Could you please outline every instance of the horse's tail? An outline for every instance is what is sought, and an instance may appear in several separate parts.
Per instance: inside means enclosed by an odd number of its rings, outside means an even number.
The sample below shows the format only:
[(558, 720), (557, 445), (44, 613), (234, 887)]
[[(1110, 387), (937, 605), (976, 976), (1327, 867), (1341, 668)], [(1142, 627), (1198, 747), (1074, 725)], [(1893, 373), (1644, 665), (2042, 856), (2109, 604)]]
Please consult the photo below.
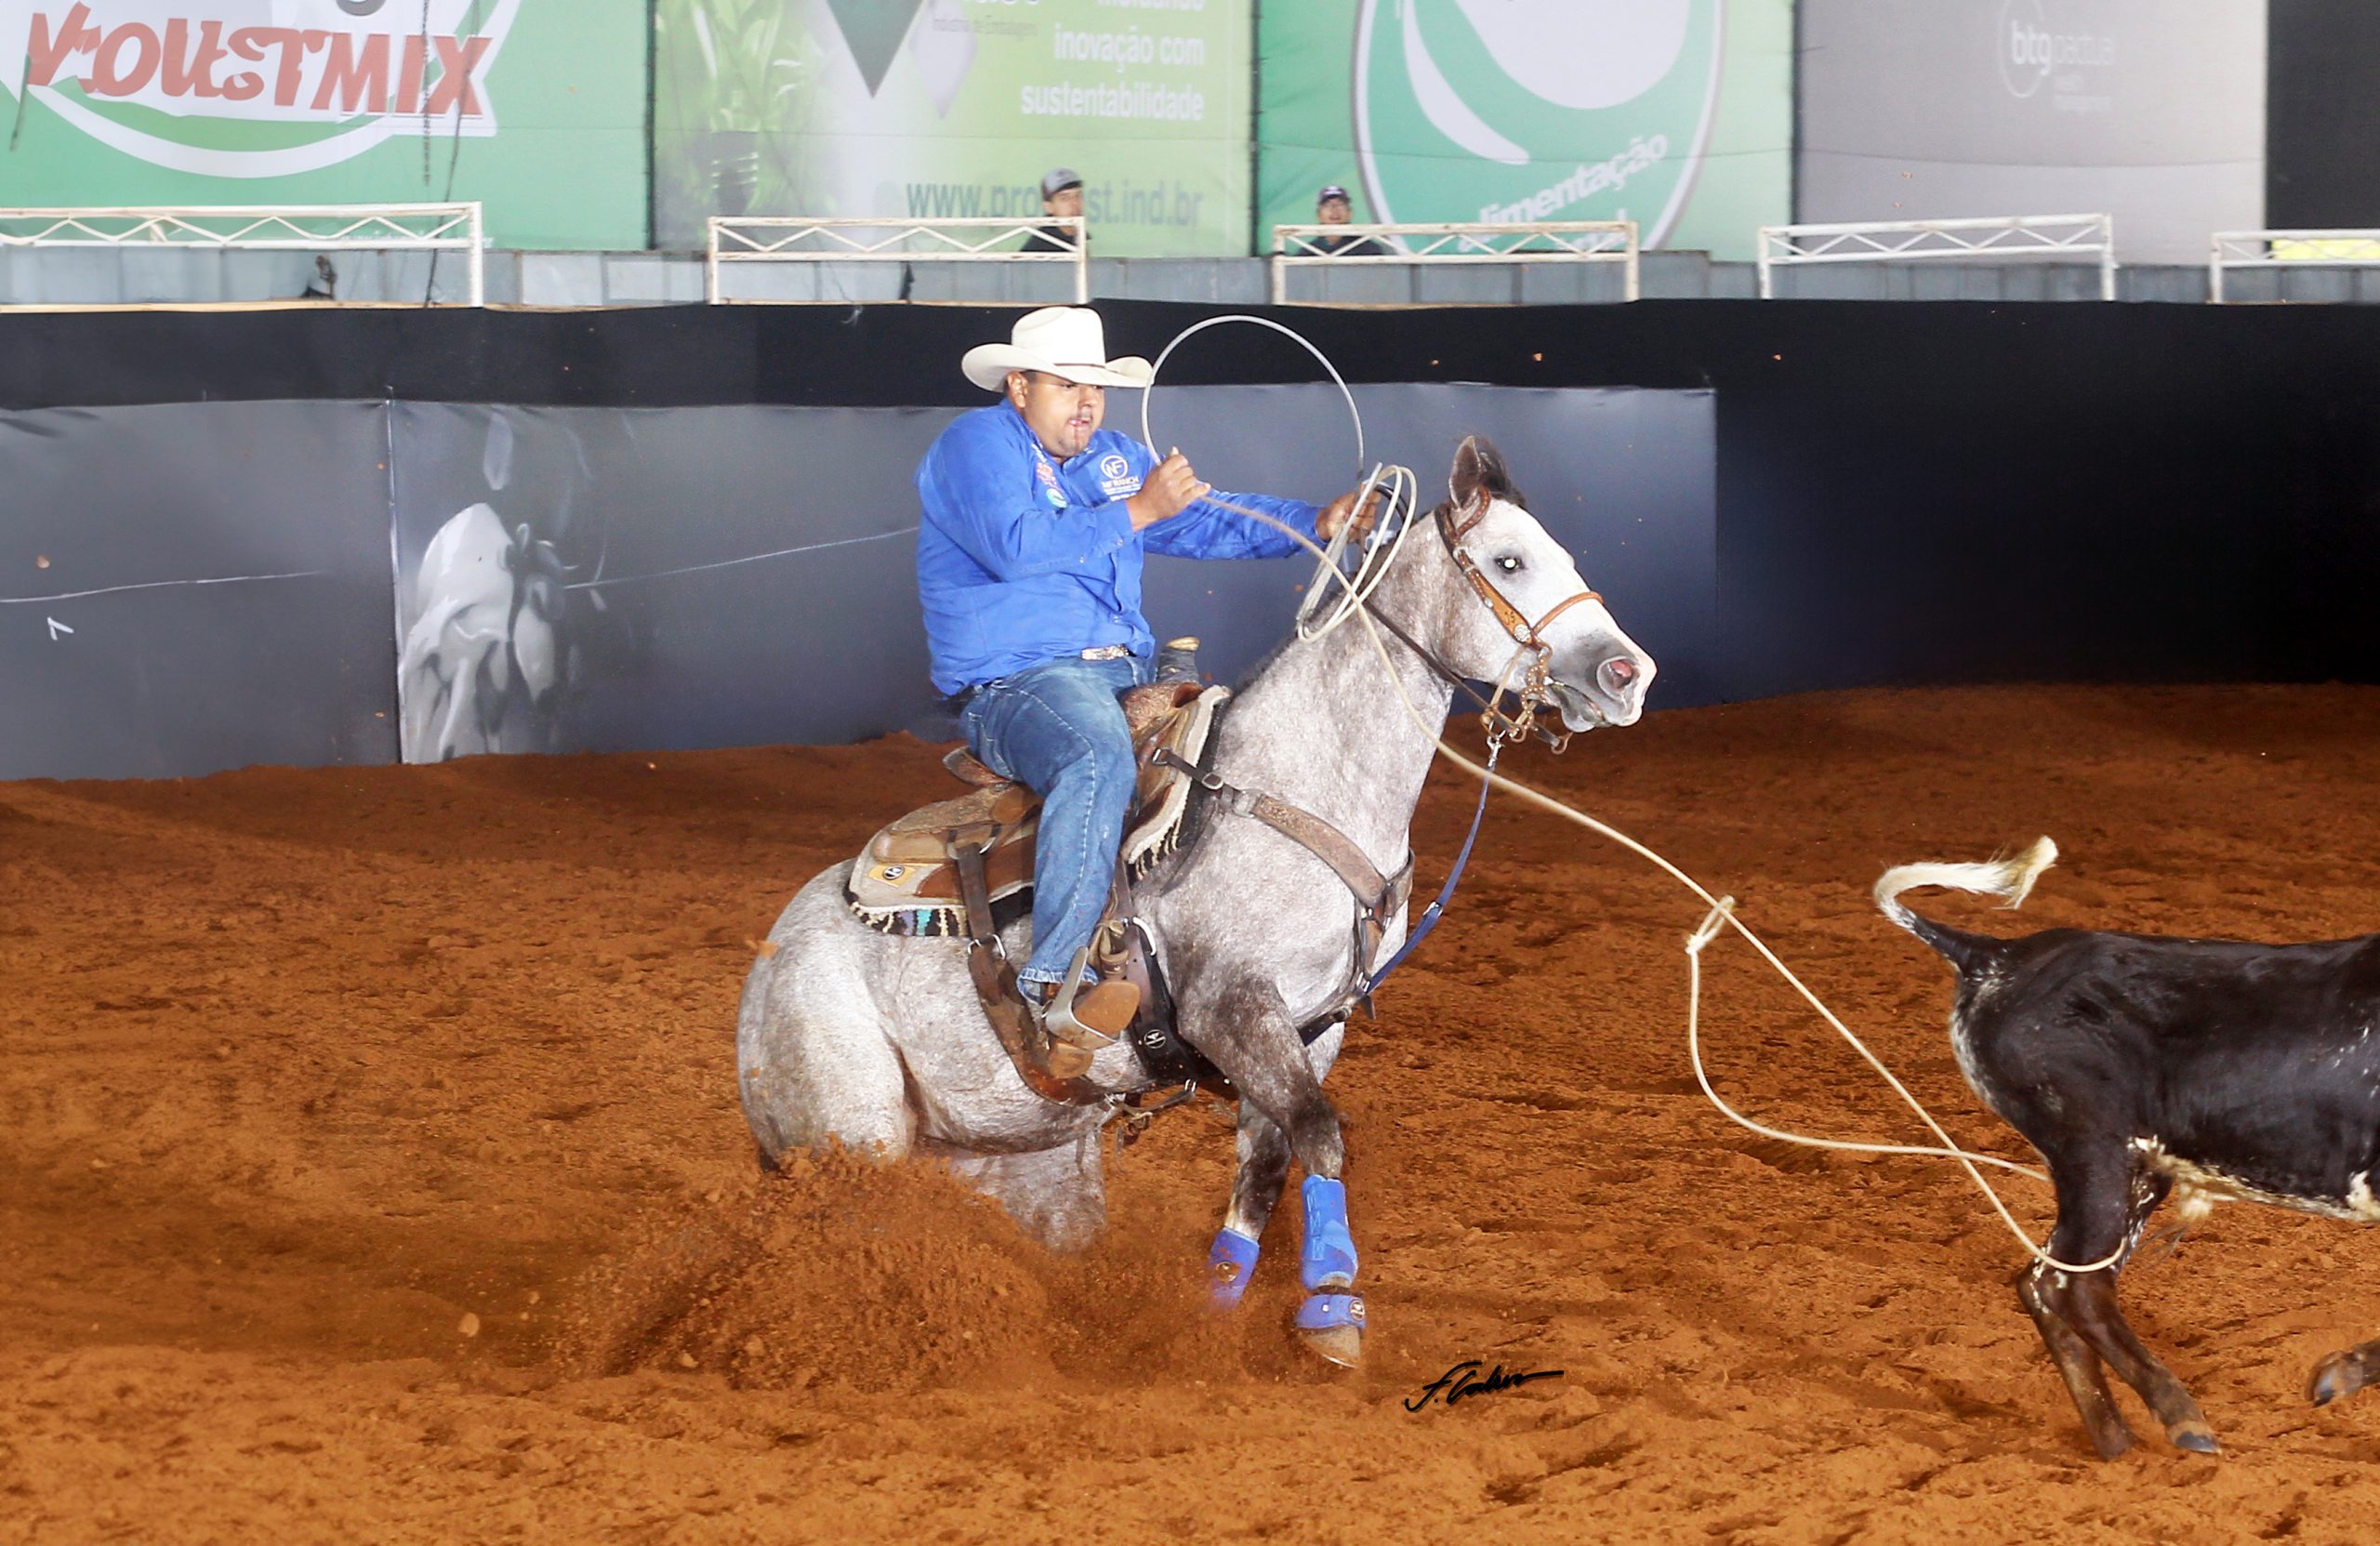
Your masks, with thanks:
[(2055, 864), (2058, 852), (2053, 840), (2044, 835), (2019, 855), (1983, 863), (1922, 863), (1891, 867), (1877, 881), (1872, 894), (1884, 915), (1946, 958), (1962, 975), (1997, 957), (2003, 942), (1991, 936), (1972, 933), (1944, 926), (1916, 914), (1898, 899), (1902, 892), (1922, 887), (1946, 888), (2002, 897), (2006, 908), (2019, 907), (2041, 873)]

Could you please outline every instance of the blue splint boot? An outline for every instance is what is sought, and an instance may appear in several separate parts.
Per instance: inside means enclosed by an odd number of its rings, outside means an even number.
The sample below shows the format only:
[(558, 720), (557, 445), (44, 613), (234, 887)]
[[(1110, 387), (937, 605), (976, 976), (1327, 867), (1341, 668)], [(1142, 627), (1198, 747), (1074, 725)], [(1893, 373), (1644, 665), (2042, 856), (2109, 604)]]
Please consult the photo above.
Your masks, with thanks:
[(1210, 1307), (1221, 1311), (1236, 1308), (1244, 1295), (1261, 1249), (1259, 1241), (1226, 1227), (1217, 1232), (1208, 1260)]

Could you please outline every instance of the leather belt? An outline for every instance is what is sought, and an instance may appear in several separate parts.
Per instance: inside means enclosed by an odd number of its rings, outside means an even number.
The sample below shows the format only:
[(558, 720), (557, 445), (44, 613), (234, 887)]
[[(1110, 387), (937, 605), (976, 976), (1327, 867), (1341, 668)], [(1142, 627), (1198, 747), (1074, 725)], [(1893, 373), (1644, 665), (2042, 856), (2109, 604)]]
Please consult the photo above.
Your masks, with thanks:
[[(1132, 658), (1134, 652), (1129, 644), (1116, 643), (1079, 651), (1077, 657), (1087, 662), (1101, 662)], [(948, 695), (945, 701), (946, 709), (954, 713), (963, 708), (983, 688), (992, 684), (988, 681), (970, 684)], [(1004, 677), (991, 680), (998, 681), (1008, 680)]]

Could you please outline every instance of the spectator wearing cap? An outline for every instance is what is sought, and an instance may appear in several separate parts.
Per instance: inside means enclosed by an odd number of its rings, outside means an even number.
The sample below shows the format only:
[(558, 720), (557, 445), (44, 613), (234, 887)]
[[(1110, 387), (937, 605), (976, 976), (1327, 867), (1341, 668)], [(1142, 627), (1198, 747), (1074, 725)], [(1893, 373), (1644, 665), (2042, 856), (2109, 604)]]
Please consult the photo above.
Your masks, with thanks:
[[(1346, 234), (1335, 236), (1319, 236), (1310, 239), (1309, 249), (1319, 255), (1337, 257), (1389, 257), (1392, 250), (1376, 236)], [(1334, 184), (1322, 187), (1317, 195), (1317, 224), (1337, 226), (1349, 223), (1353, 215), (1348, 191), (1342, 186)]]
[[(1061, 166), (1051, 169), (1040, 181), (1045, 214), (1054, 221), (1080, 218), (1083, 214), (1082, 178), (1074, 168)], [(1028, 252), (1051, 251), (1071, 253), (1077, 250), (1077, 231), (1065, 226), (1055, 223), (1036, 228), (1027, 237), (1021, 250)], [(1080, 234), (1081, 245), (1087, 250), (1090, 236), (1086, 229)]]

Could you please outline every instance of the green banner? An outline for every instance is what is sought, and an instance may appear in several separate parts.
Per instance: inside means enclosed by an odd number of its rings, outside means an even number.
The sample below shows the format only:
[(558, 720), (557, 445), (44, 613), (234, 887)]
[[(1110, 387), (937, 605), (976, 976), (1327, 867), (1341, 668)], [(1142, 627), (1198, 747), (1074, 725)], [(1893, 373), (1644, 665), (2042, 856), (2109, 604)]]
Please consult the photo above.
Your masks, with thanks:
[(0, 0), (0, 206), (382, 204), (482, 200), (496, 245), (529, 248), (642, 248), (646, 244), (647, 5), (644, 0)]
[(1093, 256), (1240, 255), (1248, 251), (1251, 27), (1250, 0), (660, 0), (655, 11), (655, 233), (664, 247), (700, 247), (707, 218), (716, 214), (830, 217), (1039, 217), (1043, 173), (1060, 165), (1079, 171)]
[(1320, 187), (1347, 187), (1356, 221), (1429, 222), (1635, 219), (1644, 245), (1695, 248), (1734, 259), (1752, 257), (1755, 227), (1790, 218), (1792, 116), (1792, 0), (1299, 0), (1261, 8), (1258, 247), (1268, 250), (1275, 223), (1312, 223)]

